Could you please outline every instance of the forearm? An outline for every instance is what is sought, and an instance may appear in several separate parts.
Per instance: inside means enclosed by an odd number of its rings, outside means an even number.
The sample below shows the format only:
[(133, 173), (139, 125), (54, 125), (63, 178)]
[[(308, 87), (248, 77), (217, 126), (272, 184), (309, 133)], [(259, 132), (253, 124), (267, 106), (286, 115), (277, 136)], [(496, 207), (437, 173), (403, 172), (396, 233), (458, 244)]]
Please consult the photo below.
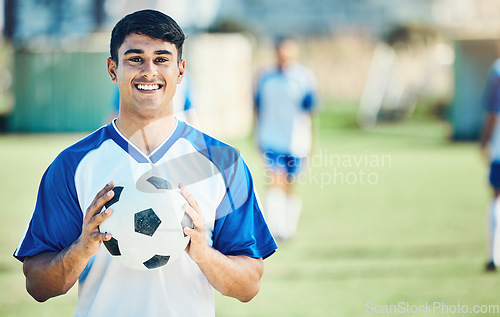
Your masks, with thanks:
[(83, 271), (89, 259), (83, 258), (75, 243), (70, 246), (59, 253), (55, 252), (50, 252), (42, 253), (32, 257), (25, 258), (23, 269), (26, 279), (26, 287), (29, 294), (35, 299), (40, 302), (45, 301), (50, 298), (64, 294), (74, 285)]
[(213, 287), (223, 295), (235, 298), (243, 302), (248, 302), (260, 291), (260, 282), (263, 272), (263, 260), (249, 257), (241, 255), (237, 256), (225, 256), (215, 249), (209, 248), (207, 254), (206, 259), (198, 264), (201, 270)]

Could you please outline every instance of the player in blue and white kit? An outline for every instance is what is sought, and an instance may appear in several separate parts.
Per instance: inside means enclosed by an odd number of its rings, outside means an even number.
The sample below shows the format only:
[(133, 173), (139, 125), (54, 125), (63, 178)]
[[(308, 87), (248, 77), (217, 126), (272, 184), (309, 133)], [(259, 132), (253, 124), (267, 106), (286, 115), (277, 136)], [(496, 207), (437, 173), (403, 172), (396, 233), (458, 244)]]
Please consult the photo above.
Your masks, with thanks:
[(268, 167), (267, 171), (270, 185), (267, 191), (265, 201), (266, 219), (274, 236), (281, 239), (288, 239), (295, 233), (301, 210), (301, 200), (294, 192), (293, 187), (294, 181), (303, 169), (307, 157), (311, 150), (312, 141), (311, 114), (317, 104), (317, 86), (315, 77), (311, 71), (297, 62), (298, 54), (298, 44), (289, 39), (279, 41), (277, 48), (277, 66), (261, 75), (257, 83), (255, 97), (255, 106), (257, 117), (257, 139), (258, 145), (265, 158)]
[[(172, 97), (184, 74), (185, 62), (181, 59), (184, 34), (178, 25), (169, 17), (157, 11), (145, 10), (126, 15), (113, 29), (110, 48), (111, 56), (108, 60), (108, 72), (120, 91), (120, 108), (118, 118), (60, 153), (46, 171), (41, 181), (34, 213), (14, 256), (23, 262), (27, 290), (39, 302), (65, 293), (78, 281), (79, 294), (74, 316), (211, 316), (215, 314), (213, 288), (225, 295), (244, 301), (250, 301), (258, 292), (263, 271), (263, 259), (271, 255), (277, 248), (264, 220), (248, 167), (237, 151), (225, 144), (176, 119), (172, 114)], [(107, 252), (101, 242), (112, 239), (111, 234), (99, 232), (98, 225), (112, 214), (112, 207), (103, 211), (103, 206), (115, 196), (112, 189), (115, 184), (137, 179), (153, 169), (162, 170), (172, 183), (182, 183), (181, 192), (188, 202), (183, 208), (193, 220), (194, 228), (185, 228), (183, 232), (191, 238), (186, 252), (167, 266), (148, 271), (133, 270), (123, 266)]]
[(498, 123), (498, 115), (500, 111), (500, 59), (497, 59), (490, 68), (485, 86), (483, 98), (483, 105), (487, 113), (486, 121), (484, 126), (480, 144), (481, 150), (488, 159), (490, 163), (490, 171), (489, 178), (490, 184), (493, 190), (493, 201), (491, 202), (489, 216), (489, 238), (490, 258), (485, 269), (491, 271), (496, 270), (496, 266), (500, 264), (500, 192), (500, 126)]

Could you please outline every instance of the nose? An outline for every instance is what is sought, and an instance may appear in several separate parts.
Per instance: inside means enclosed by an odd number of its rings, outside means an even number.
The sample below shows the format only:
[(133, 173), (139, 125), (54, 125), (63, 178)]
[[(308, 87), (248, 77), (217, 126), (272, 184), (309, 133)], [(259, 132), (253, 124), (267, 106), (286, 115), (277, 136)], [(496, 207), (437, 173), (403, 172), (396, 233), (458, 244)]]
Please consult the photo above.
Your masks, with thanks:
[(153, 79), (157, 74), (157, 67), (155, 63), (151, 60), (148, 60), (143, 63), (142, 74), (142, 76), (147, 79)]

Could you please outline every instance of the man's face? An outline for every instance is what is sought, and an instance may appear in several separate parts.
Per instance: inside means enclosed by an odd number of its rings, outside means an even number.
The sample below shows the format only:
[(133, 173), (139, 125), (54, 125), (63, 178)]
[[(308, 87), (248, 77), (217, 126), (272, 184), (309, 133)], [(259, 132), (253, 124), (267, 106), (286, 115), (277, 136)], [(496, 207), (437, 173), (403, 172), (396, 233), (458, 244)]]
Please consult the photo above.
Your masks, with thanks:
[(277, 54), (278, 64), (280, 68), (284, 68), (298, 59), (299, 51), (299, 49), (298, 44), (290, 40), (286, 40), (281, 43), (280, 44), (277, 50)]
[(118, 84), (120, 95), (120, 114), (134, 114), (144, 117), (152, 117), (172, 114), (172, 98), (175, 93), (177, 84), (181, 82), (184, 72), (185, 61), (178, 62), (177, 50), (174, 44), (158, 39), (154, 39), (147, 36), (131, 33), (126, 38), (118, 50), (118, 64), (108, 57), (108, 71), (113, 81)]

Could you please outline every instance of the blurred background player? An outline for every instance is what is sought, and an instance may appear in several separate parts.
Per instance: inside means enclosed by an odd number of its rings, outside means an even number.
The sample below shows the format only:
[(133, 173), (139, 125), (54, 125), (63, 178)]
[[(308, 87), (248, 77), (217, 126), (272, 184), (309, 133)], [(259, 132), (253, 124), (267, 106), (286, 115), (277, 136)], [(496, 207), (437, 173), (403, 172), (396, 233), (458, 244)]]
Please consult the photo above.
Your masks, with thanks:
[(311, 150), (312, 138), (312, 130), (311, 113), (317, 105), (317, 84), (314, 74), (307, 68), (297, 62), (299, 54), (299, 45), (291, 39), (281, 39), (276, 45), (277, 66), (263, 73), (258, 79), (256, 87), (255, 99), (257, 143), (264, 156), (267, 166), (266, 175), (269, 186), (265, 198), (265, 211), (266, 219), (273, 235), (278, 239), (284, 240), (294, 236), (301, 210), (301, 200), (294, 192), (294, 182), (301, 171)]
[[(488, 218), (489, 230), (489, 260), (486, 266), (486, 270), (491, 271), (496, 270), (496, 266), (500, 263), (500, 227), (498, 227), (500, 207), (499, 203), (500, 191), (500, 129), (497, 123), (500, 110), (500, 57), (491, 65), (488, 75), (484, 91), (483, 102), (487, 115), (480, 143), (481, 151), (490, 163), (490, 168), (489, 181), (493, 191), (493, 199), (490, 206), (490, 210)], [(500, 52), (500, 45), (497, 44), (498, 51)]]

